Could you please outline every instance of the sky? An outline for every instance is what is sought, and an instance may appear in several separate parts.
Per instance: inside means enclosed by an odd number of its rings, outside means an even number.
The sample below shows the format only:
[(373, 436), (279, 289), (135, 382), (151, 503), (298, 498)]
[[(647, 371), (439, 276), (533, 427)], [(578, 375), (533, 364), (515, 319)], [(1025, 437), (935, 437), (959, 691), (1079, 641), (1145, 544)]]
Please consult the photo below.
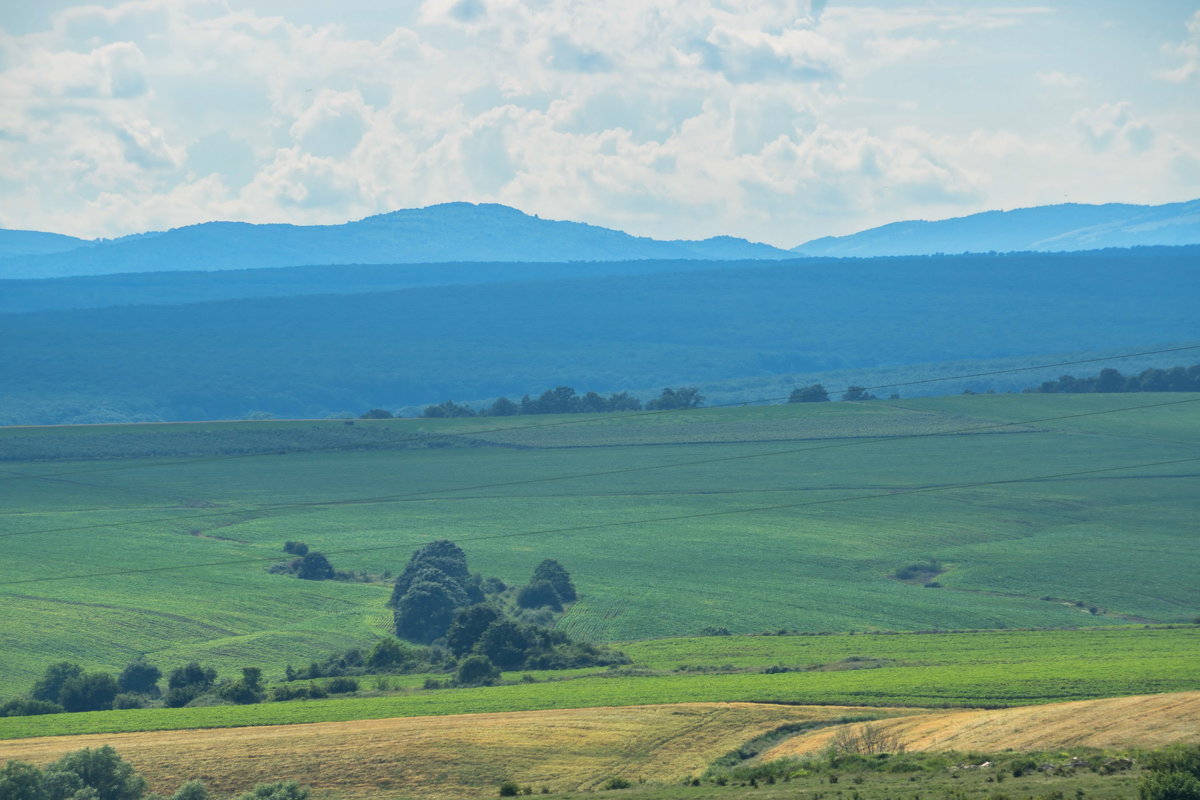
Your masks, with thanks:
[(1200, 1), (1072, 0), (1032, 5), (974, 0), (856, 2), (833, 0), (394, 0), (108, 0), (93, 5), (43, 0), (0, 5), (0, 226), (106, 238), (215, 220), (329, 225), (388, 211), (454, 201), (503, 203), (546, 218), (578, 220), (663, 239), (734, 235), (785, 247), (904, 219), (938, 219), (989, 210), (1068, 202), (1157, 204), (1200, 198)]

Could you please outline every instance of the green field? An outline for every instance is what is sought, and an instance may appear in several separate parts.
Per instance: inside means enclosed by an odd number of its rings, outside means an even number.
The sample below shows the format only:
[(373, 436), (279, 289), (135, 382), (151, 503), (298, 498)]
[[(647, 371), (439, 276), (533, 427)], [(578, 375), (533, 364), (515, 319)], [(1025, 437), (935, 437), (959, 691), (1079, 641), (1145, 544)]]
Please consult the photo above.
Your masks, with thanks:
[[(307, 582), (267, 573), (286, 539), (302, 539), (344, 569), (398, 572), (418, 544), (440, 537), (462, 544), (473, 569), (520, 584), (543, 557), (556, 558), (570, 570), (583, 598), (559, 624), (581, 638), (615, 641), (694, 634), (711, 625), (737, 632), (990, 629), (1191, 622), (1200, 612), (1200, 551), (1193, 538), (1200, 513), (1200, 404), (1196, 395), (1005, 395), (707, 410), (686, 413), (489, 419), (215, 424), (0, 430), (0, 609), (0, 697), (26, 690), (47, 662), (65, 659), (114, 670), (140, 654), (166, 669), (197, 657), (227, 674), (241, 665), (261, 664), (269, 675), (386, 633), (388, 583)], [(935, 589), (892, 579), (894, 569), (929, 556), (947, 566)]]
[[(703, 637), (630, 643), (623, 648), (635, 660), (631, 668), (530, 673), (535, 682), (523, 682), (520, 672), (504, 676), (515, 683), (495, 687), (433, 690), (405, 689), (400, 694), (241, 706), (111, 711), (0, 719), (0, 739), (66, 734), (279, 724), (413, 716), (709, 701), (928, 707), (996, 707), (1198, 689), (1200, 680), (1194, 665), (1200, 649), (1200, 627), (1168, 629), (1140, 628), (968, 633)], [(762, 668), (779, 665), (797, 671), (764, 673)], [(362, 680), (363, 691), (370, 693), (371, 679)]]

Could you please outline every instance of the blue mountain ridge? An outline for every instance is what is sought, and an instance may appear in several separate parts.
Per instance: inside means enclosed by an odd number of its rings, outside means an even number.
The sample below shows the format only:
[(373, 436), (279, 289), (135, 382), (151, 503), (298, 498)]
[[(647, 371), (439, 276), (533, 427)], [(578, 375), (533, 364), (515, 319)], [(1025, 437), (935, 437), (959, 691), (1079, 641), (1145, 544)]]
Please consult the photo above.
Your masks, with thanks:
[(913, 220), (893, 223), (844, 236), (817, 238), (791, 249), (794, 254), (805, 256), (867, 257), (884, 256), (951, 254), (972, 252), (1073, 251), (1157, 245), (1183, 245), (1200, 243), (1200, 199), (1154, 206), (1111, 203), (1102, 205), (1066, 204), (987, 212), (938, 221)]
[(545, 220), (499, 204), (449, 203), (420, 209), (401, 210), (339, 225), (254, 224), (239, 222), (210, 222), (173, 229), (159, 234), (95, 242), (65, 252), (23, 255), (0, 259), (0, 278), (40, 278), (156, 271), (207, 271), (322, 264), (387, 264), (478, 261), (513, 262), (618, 261), (650, 259), (728, 260), (733, 259), (782, 259), (795, 257), (786, 250), (725, 236), (698, 241), (662, 241), (577, 222)]

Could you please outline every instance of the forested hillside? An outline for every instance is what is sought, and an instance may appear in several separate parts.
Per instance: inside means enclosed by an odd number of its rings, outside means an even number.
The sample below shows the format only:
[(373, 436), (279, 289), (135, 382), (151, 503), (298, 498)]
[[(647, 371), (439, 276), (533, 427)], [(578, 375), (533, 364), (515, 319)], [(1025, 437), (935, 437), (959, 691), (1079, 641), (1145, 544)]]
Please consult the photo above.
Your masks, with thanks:
[(1193, 299), (1200, 294), (1196, 248), (1159, 248), (1075, 254), (1028, 254), (806, 262), (670, 273), (418, 288), (358, 294), (249, 299), (193, 304), (11, 314), (0, 317), (0, 370), (9, 379), (0, 404), (0, 420), (7, 424), (165, 419), (239, 418), (253, 412), (310, 417), (369, 409), (515, 396), (563, 384), (605, 393), (635, 389), (657, 394), (663, 386), (697, 386), (730, 379), (961, 360), (1029, 356), (1118, 347), (1134, 350), (1193, 340), (1198, 332)]

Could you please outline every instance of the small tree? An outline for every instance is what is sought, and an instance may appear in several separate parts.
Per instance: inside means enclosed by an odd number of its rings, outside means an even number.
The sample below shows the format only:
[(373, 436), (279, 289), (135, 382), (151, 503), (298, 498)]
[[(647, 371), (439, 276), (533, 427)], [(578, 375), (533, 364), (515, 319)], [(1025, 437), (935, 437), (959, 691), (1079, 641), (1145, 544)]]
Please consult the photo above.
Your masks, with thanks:
[(788, 403), (823, 402), (829, 402), (829, 395), (821, 383), (800, 388), (794, 389), (789, 397)]
[(395, 417), (392, 412), (383, 409), (373, 408), (363, 413), (359, 418), (364, 420), (371, 419), (391, 419)]
[(287, 553), (299, 556), (303, 556), (308, 553), (309, 549), (307, 545), (301, 541), (292, 541), (290, 540), (285, 542), (283, 550)]
[(157, 695), (159, 691), (157, 683), (162, 677), (161, 670), (141, 659), (128, 663), (117, 680), (122, 692), (131, 692), (149, 695)]
[(544, 579), (521, 588), (517, 596), (517, 604), (522, 608), (530, 609), (548, 607), (555, 611), (562, 611), (561, 601), (552, 584)]
[(852, 402), (874, 400), (878, 398), (871, 394), (863, 387), (859, 386), (851, 386), (842, 394), (842, 400)]
[(58, 702), (62, 686), (68, 679), (78, 677), (83, 674), (83, 668), (77, 664), (63, 661), (51, 664), (47, 667), (42, 676), (34, 685), (30, 695), (33, 699), (52, 702)]
[(490, 625), (480, 638), (476, 646), (477, 652), (488, 657), (492, 663), (504, 669), (512, 669), (519, 668), (525, 660), (527, 650), (532, 643), (522, 627), (510, 620), (501, 620)]
[(239, 796), (238, 800), (307, 800), (310, 793), (308, 787), (301, 786), (293, 781), (257, 785), (253, 791), (245, 793)]
[(216, 679), (216, 669), (209, 667), (203, 667), (197, 662), (193, 661), (182, 667), (173, 670), (168, 676), (168, 688), (173, 689), (188, 687), (197, 687), (201, 689), (206, 689), (212, 686)]
[(388, 637), (376, 642), (367, 656), (367, 664), (371, 670), (385, 671), (401, 667), (409, 658), (409, 654), (397, 639)]
[(300, 561), (297, 571), (297, 577), (307, 580), (328, 580), (334, 577), (334, 569), (328, 560), (322, 553), (315, 551), (308, 551)]
[(28, 763), (9, 760), (0, 771), (0, 800), (48, 800), (43, 773), (38, 768)]
[(487, 628), (502, 617), (499, 611), (490, 605), (478, 604), (458, 610), (446, 634), (447, 646), (456, 657), (460, 657), (472, 650)]
[(95, 749), (87, 748), (69, 753), (46, 768), (47, 777), (52, 773), (64, 773), (76, 775), (83, 785), (94, 790), (98, 800), (139, 800), (145, 793), (148, 787), (146, 780), (124, 761), (112, 747), (106, 745)]
[(574, 602), (577, 598), (577, 594), (568, 572), (555, 559), (544, 559), (535, 569), (531, 578), (530, 585), (534, 584), (540, 581), (545, 581), (550, 583), (561, 602)]
[(456, 673), (455, 683), (460, 686), (472, 686), (489, 685), (495, 682), (500, 676), (500, 671), (486, 655), (472, 655), (462, 661)]
[(118, 683), (109, 673), (86, 673), (69, 679), (61, 686), (59, 701), (67, 712), (78, 712), (111, 709), (114, 700), (120, 689)]
[(210, 794), (202, 781), (196, 780), (191, 780), (181, 785), (169, 800), (210, 800)]

